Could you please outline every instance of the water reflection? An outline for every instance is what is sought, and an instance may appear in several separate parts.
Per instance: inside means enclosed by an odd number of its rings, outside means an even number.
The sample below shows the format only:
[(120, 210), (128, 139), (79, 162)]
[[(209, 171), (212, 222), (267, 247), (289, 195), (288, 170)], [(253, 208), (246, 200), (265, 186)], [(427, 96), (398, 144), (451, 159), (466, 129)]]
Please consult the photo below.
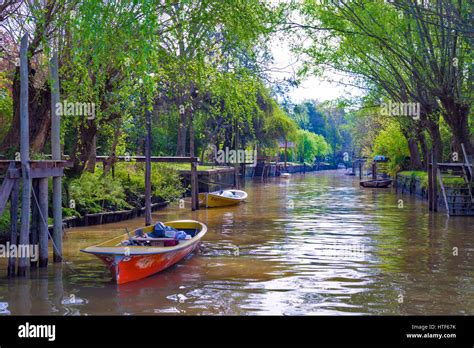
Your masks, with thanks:
[[(360, 189), (356, 178), (345, 176), (340, 172), (321, 172), (294, 176), (289, 180), (272, 179), (263, 183), (247, 183), (248, 202), (239, 206), (190, 212), (186, 209), (171, 207), (154, 214), (155, 218), (163, 221), (184, 218), (199, 219), (208, 225), (209, 231), (198, 252), (177, 265), (155, 276), (132, 283), (116, 286), (107, 270), (92, 256), (80, 253), (79, 249), (123, 233), (125, 227), (135, 228), (143, 224), (141, 219), (114, 224), (69, 230), (65, 238), (64, 253), (70, 264), (52, 265), (46, 270), (32, 270), (30, 279), (6, 279), (6, 262), (0, 262), (0, 314), (50, 314), (67, 315), (122, 314), (177, 314), (194, 315), (217, 314), (283, 314), (287, 315), (322, 314), (474, 314), (474, 237), (471, 218), (447, 218), (442, 214), (428, 215), (426, 204), (386, 190)], [(404, 201), (403, 208), (399, 208), (398, 201), (402, 197)]]

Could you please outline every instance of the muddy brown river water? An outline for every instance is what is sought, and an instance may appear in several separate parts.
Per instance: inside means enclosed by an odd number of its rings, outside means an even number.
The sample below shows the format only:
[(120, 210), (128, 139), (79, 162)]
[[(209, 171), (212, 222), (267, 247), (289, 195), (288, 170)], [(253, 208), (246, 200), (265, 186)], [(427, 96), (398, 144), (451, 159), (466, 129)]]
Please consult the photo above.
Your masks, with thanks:
[(136, 228), (143, 224), (143, 218), (100, 226), (68, 229), (64, 241), (64, 254), (67, 264), (49, 266), (47, 270), (34, 270), (28, 279), (6, 279), (6, 259), (0, 260), (0, 314), (114, 315), (155, 314), (202, 315), (224, 314), (229, 315), (337, 315), (384, 314), (459, 315), (474, 314), (474, 217), (447, 217), (442, 214), (429, 215), (426, 203), (406, 196), (396, 195), (393, 189), (360, 189), (357, 178), (344, 176), (342, 170), (293, 175), (289, 180), (273, 178), (264, 183), (247, 181), (245, 188), (249, 195), (247, 202), (235, 207), (205, 209), (192, 213), (188, 207), (181, 209), (174, 205), (153, 214), (154, 220), (195, 219), (204, 222), (209, 228), (199, 251), (168, 270), (146, 279), (118, 286), (111, 282), (111, 276), (98, 259), (78, 250), (124, 233), (124, 227)]

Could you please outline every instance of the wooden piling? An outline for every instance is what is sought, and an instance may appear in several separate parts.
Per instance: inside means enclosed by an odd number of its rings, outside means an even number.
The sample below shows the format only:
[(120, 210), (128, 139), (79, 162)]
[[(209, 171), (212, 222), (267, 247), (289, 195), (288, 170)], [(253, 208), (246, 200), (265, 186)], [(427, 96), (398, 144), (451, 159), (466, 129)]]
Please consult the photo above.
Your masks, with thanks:
[(145, 158), (146, 156), (145, 171), (145, 222), (146, 226), (152, 225), (151, 202), (151, 113), (148, 109), (148, 107), (145, 107), (146, 131)]
[(198, 209), (198, 196), (196, 188), (198, 183), (197, 178), (197, 164), (194, 160), (191, 163), (191, 189), (192, 211), (194, 211)]
[[(16, 247), (18, 243), (18, 218), (19, 198), (19, 194), (20, 184), (19, 179), (15, 179), (14, 185), (11, 194), (10, 217), (10, 246)], [(8, 276), (11, 277), (15, 276), (16, 266), (16, 255), (14, 256), (10, 255), (8, 263)]]
[[(199, 203), (198, 201), (199, 191), (197, 173), (197, 163), (193, 161), (191, 163), (191, 195), (192, 203), (191, 205), (192, 211), (199, 210)], [(189, 126), (190, 148), (190, 157), (194, 159), (195, 153), (194, 137), (193, 116), (192, 109), (189, 118)]]
[(372, 164), (372, 180), (376, 180), (377, 178), (377, 170), (376, 161), (373, 161)]
[(38, 198), (39, 204), (39, 210), (40, 214), (39, 219), (39, 267), (46, 267), (48, 263), (48, 177), (44, 178), (40, 178), (38, 181), (38, 188), (39, 194)]
[(237, 163), (235, 163), (234, 166), (234, 185), (236, 189), (240, 189), (240, 165)]
[[(39, 208), (37, 203), (34, 198), (31, 205), (32, 210), (31, 215), (30, 238), (30, 245), (34, 246), (38, 245), (39, 237), (39, 227), (41, 223), (40, 220)], [(32, 190), (34, 197), (39, 197), (39, 179), (32, 179)], [(39, 260), (31, 258), (30, 261), (30, 267), (34, 268), (37, 267), (38, 261)]]
[[(60, 116), (57, 112), (56, 106), (60, 101), (60, 91), (58, 71), (58, 59), (57, 52), (54, 51), (50, 64), (52, 82), (51, 95), (51, 113), (52, 117), (51, 124), (51, 139), (52, 159), (57, 161), (61, 160), (60, 137)], [(62, 240), (63, 236), (62, 221), (62, 177), (53, 177), (53, 200), (53, 234), (52, 238), (53, 246), (53, 262), (62, 262)]]
[[(429, 211), (432, 211), (433, 209), (433, 190), (432, 173), (433, 175), (432, 163), (429, 163), (428, 166), (428, 203)], [(431, 162), (432, 160), (432, 155), (431, 157)]]
[[(29, 163), (29, 115), (28, 106), (29, 102), (28, 91), (29, 84), (28, 49), (28, 33), (21, 38), (20, 57), (20, 124), (21, 128), (20, 145), (22, 173), (22, 199), (21, 220), (20, 237), (19, 242), (20, 250), (27, 250), (29, 242), (30, 215), (31, 197), (31, 181)], [(26, 272), (28, 265), (28, 258), (21, 254), (18, 265), (18, 276), (26, 276)]]
[(438, 189), (437, 184), (438, 172), (437, 159), (435, 155), (433, 157), (434, 162), (432, 164), (432, 184), (433, 190), (432, 195), (433, 193), (432, 200), (433, 208), (431, 209), (435, 212), (439, 211), (438, 210)]

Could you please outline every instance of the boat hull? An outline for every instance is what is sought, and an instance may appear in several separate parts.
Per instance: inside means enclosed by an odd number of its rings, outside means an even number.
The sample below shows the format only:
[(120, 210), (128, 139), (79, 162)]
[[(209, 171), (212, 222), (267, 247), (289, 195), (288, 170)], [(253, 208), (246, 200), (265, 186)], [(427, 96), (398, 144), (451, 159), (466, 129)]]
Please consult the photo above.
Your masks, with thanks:
[(367, 181), (361, 181), (360, 184), (362, 187), (371, 188), (386, 188), (391, 185), (392, 181), (393, 180), (369, 180)]
[(112, 275), (117, 284), (123, 284), (148, 277), (160, 272), (168, 268), (177, 263), (190, 254), (198, 247), (199, 242), (179, 250), (160, 254), (126, 256), (120, 255), (113, 256), (101, 255), (95, 255), (104, 262), (111, 272)]
[[(207, 233), (207, 227), (203, 224), (197, 221), (191, 220), (181, 220), (164, 223), (166, 225), (172, 227), (190, 234), (194, 237), (190, 239), (182, 240), (176, 240), (172, 238), (158, 238), (142, 239), (155, 244), (151, 244), (147, 246), (124, 244), (124, 242), (128, 242), (131, 238), (129, 234), (122, 235), (95, 246), (89, 247), (81, 251), (87, 253), (92, 254), (99, 258), (109, 269), (117, 284), (122, 284), (145, 278), (164, 270), (178, 262), (193, 252), (198, 246), (202, 238)], [(146, 233), (151, 233), (154, 229), (153, 225), (136, 230), (135, 233), (139, 231)], [(170, 242), (171, 246), (167, 246)]]
[(208, 208), (230, 206), (237, 205), (247, 198), (247, 194), (244, 191), (232, 190), (238, 192), (242, 192), (242, 196), (234, 198), (222, 196), (218, 194), (214, 193), (200, 193), (199, 196), (200, 204)]

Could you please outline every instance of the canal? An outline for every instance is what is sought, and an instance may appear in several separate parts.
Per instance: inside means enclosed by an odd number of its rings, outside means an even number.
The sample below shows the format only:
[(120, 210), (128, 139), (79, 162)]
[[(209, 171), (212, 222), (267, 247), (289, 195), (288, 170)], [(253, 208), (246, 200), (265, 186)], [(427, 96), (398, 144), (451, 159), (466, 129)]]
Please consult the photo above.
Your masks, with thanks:
[(289, 180), (274, 178), (264, 182), (247, 182), (245, 188), (249, 195), (247, 202), (235, 207), (202, 210), (192, 213), (188, 207), (181, 209), (174, 205), (153, 214), (154, 220), (195, 219), (206, 223), (209, 230), (198, 252), (169, 269), (150, 278), (118, 286), (111, 282), (110, 274), (95, 256), (80, 253), (80, 249), (124, 233), (125, 227), (131, 229), (141, 226), (143, 219), (99, 226), (68, 229), (64, 241), (64, 256), (67, 262), (61, 265), (50, 265), (47, 270), (35, 270), (29, 279), (6, 279), (6, 259), (0, 260), (0, 314), (113, 315), (146, 314), (219, 315), (332, 315), (389, 314), (452, 315), (474, 314), (474, 219), (467, 217), (448, 218), (442, 214), (428, 215), (427, 203), (405, 196), (397, 196), (392, 189), (360, 189), (357, 178), (343, 175), (343, 170), (293, 175)]

